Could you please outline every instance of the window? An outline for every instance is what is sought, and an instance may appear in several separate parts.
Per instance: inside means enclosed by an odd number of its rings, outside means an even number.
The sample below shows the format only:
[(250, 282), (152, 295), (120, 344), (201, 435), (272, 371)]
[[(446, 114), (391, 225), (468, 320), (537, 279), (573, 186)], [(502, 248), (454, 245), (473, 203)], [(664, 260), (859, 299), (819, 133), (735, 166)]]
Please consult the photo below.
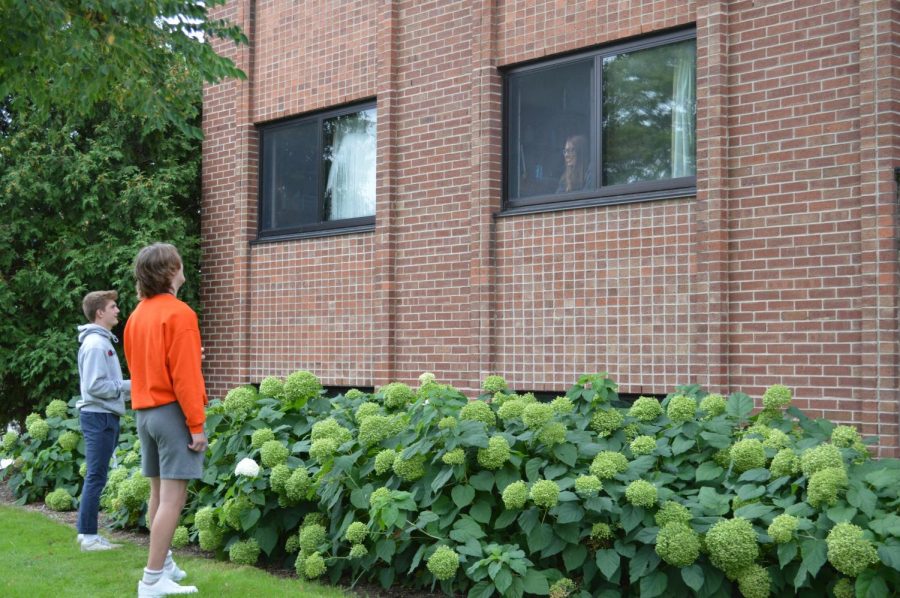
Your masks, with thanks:
[(376, 131), (377, 117), (374, 102), (260, 127), (260, 180), (259, 237), (274, 237), (311, 233), (344, 232), (374, 225), (375, 211)]
[(696, 44), (694, 31), (682, 31), (513, 70), (506, 76), (505, 137), (505, 191), (507, 208), (547, 205), (573, 205), (611, 203), (687, 195), (695, 192), (696, 175)]

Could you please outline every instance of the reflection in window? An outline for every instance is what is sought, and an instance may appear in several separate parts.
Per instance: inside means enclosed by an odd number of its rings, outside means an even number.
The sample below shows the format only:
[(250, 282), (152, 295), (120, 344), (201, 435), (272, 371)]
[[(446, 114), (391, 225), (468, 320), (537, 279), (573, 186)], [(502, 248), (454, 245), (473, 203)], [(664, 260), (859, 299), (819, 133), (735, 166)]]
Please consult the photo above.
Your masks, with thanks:
[(323, 229), (343, 228), (374, 223), (375, 205), (376, 135), (377, 113), (373, 103), (366, 106), (334, 110), (284, 123), (263, 126), (260, 130), (260, 218), (259, 231), (261, 236), (283, 235)]
[(696, 72), (696, 46), (693, 32), (682, 32), (648, 41), (619, 45), (569, 59), (559, 59), (547, 64), (526, 67), (508, 74), (507, 83), (506, 126), (506, 195), (510, 206), (639, 193), (689, 189), (695, 184)]

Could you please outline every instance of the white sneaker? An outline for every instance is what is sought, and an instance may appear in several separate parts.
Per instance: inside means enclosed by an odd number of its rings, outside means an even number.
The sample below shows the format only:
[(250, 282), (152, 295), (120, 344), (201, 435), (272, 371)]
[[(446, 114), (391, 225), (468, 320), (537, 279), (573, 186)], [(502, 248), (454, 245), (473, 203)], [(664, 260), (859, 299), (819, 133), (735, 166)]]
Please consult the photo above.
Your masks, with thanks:
[(97, 536), (97, 538), (90, 540), (81, 540), (81, 550), (86, 552), (95, 551), (103, 551), (120, 548), (121, 544), (110, 543), (109, 541), (101, 536)]
[(84, 539), (84, 534), (78, 533), (76, 539), (76, 543), (80, 546), (82, 543)]
[(188, 574), (183, 570), (173, 561), (171, 561), (171, 566), (164, 566), (163, 572), (163, 576), (167, 577), (171, 580), (175, 582), (179, 582), (183, 580)]
[(194, 586), (182, 586), (163, 575), (156, 584), (145, 584), (142, 580), (138, 582), (138, 598), (153, 598), (171, 595), (198, 593), (198, 589)]

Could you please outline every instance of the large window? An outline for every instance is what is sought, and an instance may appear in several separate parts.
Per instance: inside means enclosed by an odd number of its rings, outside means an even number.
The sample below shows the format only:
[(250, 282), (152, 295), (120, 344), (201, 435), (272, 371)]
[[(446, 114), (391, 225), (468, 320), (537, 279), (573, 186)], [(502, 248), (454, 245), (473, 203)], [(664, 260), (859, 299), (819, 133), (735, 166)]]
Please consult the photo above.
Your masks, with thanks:
[(273, 237), (308, 233), (335, 232), (371, 226), (375, 221), (376, 126), (377, 118), (375, 104), (369, 103), (260, 127), (260, 190), (259, 237)]
[(506, 203), (509, 208), (590, 203), (609, 203), (686, 195), (694, 192), (696, 167), (696, 47), (694, 31), (682, 31), (513, 70), (506, 77), (505, 138)]

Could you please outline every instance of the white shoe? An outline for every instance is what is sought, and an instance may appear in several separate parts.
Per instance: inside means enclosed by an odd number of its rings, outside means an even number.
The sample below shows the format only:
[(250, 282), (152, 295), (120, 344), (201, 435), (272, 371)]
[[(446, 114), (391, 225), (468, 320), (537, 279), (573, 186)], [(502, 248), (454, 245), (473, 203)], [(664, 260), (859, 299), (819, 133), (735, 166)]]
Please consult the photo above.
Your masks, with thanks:
[(138, 582), (138, 598), (153, 598), (171, 595), (188, 594), (198, 593), (198, 589), (194, 586), (182, 586), (163, 575), (158, 582), (151, 584), (145, 584), (142, 580)]
[(171, 580), (175, 582), (179, 582), (183, 580), (188, 574), (183, 570), (173, 561), (171, 561), (171, 566), (164, 566), (163, 572), (163, 576), (167, 577)]
[(80, 546), (82, 543), (84, 539), (84, 534), (78, 533), (76, 539), (76, 543)]
[(81, 550), (86, 552), (95, 551), (103, 551), (120, 548), (121, 544), (110, 543), (109, 541), (101, 536), (97, 536), (96, 539), (88, 540), (81, 540)]

